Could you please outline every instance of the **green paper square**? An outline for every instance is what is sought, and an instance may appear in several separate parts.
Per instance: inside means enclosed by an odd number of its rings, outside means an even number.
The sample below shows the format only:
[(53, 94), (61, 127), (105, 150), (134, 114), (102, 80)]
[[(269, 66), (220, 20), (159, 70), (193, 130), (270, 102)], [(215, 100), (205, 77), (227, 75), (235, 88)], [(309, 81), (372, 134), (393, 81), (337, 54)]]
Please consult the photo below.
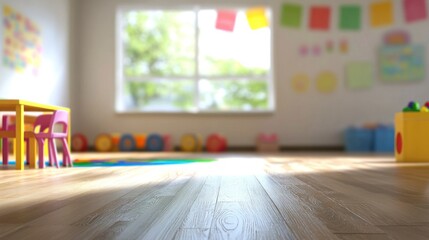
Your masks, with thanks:
[(371, 63), (367, 62), (350, 62), (346, 67), (346, 78), (347, 84), (350, 89), (362, 89), (369, 88), (372, 86), (373, 80), (373, 69)]
[(340, 29), (345, 30), (359, 30), (361, 26), (361, 6), (345, 5), (340, 7)]
[(284, 26), (289, 27), (298, 28), (301, 26), (302, 12), (302, 6), (298, 4), (293, 4), (285, 3), (287, 4), (283, 4), (282, 8), (281, 17), (281, 24)]

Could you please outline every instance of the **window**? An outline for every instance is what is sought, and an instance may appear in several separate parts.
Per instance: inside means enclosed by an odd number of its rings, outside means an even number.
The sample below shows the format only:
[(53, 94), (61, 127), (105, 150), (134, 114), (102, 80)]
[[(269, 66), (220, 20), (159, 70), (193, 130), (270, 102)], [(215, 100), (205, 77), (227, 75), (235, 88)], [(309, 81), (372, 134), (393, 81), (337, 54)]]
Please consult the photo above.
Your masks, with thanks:
[[(262, 112), (274, 110), (273, 95), (271, 57), (271, 29), (269, 24), (251, 28), (251, 21), (248, 9), (230, 9), (226, 10), (208, 9), (193, 9), (186, 10), (150, 10), (133, 9), (121, 10), (118, 15), (117, 90), (116, 109), (120, 112)], [(227, 28), (218, 25), (221, 21), (221, 12), (231, 13), (235, 22), (227, 18)], [(259, 14), (269, 22), (270, 12), (267, 8), (259, 8)]]

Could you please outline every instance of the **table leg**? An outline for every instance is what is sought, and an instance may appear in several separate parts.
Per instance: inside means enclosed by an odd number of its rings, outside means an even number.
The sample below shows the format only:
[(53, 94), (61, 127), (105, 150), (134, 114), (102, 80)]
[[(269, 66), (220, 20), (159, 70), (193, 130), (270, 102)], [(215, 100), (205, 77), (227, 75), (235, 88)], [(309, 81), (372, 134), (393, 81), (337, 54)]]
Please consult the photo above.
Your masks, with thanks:
[(29, 160), (30, 168), (34, 169), (37, 168), (36, 159), (36, 146), (37, 142), (35, 138), (34, 137), (30, 137), (29, 140), (28, 145), (29, 143)]
[(16, 151), (15, 155), (16, 161), (16, 169), (19, 170), (24, 170), (24, 106), (20, 104), (16, 106), (16, 131), (15, 135), (16, 139)]

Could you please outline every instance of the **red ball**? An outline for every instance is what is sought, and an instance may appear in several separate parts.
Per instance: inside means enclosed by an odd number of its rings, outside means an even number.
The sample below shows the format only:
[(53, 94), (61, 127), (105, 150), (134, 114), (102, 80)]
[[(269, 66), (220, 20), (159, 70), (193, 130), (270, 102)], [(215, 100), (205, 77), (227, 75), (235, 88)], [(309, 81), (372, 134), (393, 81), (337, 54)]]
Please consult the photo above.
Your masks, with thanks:
[(429, 107), (429, 101), (428, 101), (424, 104), (428, 109)]
[(226, 139), (222, 136), (218, 134), (212, 134), (207, 138), (206, 143), (206, 148), (208, 152), (222, 152), (226, 150), (227, 143)]

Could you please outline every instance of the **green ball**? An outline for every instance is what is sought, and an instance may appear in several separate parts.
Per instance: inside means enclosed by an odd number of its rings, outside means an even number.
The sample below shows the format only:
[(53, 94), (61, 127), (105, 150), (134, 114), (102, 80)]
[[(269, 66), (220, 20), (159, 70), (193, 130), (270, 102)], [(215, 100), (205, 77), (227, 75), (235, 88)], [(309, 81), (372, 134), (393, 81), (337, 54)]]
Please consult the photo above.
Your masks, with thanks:
[(419, 102), (415, 101), (411, 101), (410, 103), (409, 101), (408, 107), (414, 111), (420, 111), (420, 106)]
[(405, 109), (404, 107), (402, 111), (405, 112), (413, 112), (414, 110), (409, 107), (405, 107)]

